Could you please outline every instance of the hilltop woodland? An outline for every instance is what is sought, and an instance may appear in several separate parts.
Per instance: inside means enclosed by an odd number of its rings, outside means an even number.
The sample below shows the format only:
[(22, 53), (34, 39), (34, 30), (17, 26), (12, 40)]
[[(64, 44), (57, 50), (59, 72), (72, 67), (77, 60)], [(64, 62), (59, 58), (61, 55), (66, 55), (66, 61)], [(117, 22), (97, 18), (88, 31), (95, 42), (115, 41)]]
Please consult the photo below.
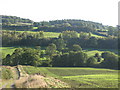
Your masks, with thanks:
[[(99, 23), (88, 21), (72, 19), (64, 20), (45, 21), (39, 22), (35, 22), (31, 20), (18, 17), (14, 16), (2, 16), (2, 31), (0, 31), (0, 36), (2, 39), (2, 46), (5, 47), (19, 47), (11, 54), (6, 55), (6, 56), (3, 60), (3, 65), (12, 65), (10, 66), (19, 65), (27, 65), (38, 66), (67, 67), (101, 67), (105, 68), (118, 69), (119, 55), (109, 51), (106, 51), (101, 53), (97, 53), (93, 56), (89, 57), (83, 49), (87, 48), (102, 49), (118, 49), (118, 41), (120, 37), (119, 36), (120, 32), (119, 32), (117, 27), (107, 26), (103, 25)], [(59, 33), (59, 36), (54, 38), (49, 37), (45, 37), (45, 32), (54, 32)], [(97, 36), (101, 36), (99, 37), (95, 37)]]

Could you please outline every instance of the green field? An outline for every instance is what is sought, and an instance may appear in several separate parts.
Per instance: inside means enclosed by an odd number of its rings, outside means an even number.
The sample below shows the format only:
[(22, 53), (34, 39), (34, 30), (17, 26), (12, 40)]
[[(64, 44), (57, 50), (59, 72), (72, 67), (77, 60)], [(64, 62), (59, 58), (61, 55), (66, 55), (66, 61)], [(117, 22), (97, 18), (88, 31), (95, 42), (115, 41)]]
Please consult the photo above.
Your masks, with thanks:
[(60, 33), (52, 32), (44, 32), (44, 37), (56, 38), (57, 37), (61, 34)]
[(82, 88), (118, 88), (118, 71), (116, 70), (107, 69), (95, 68), (81, 68), (75, 67), (77, 68), (69, 67), (64, 68), (54, 67), (39, 67), (27, 66), (23, 66), (23, 68), (28, 74), (32, 74), (39, 73), (42, 75), (51, 76), (59, 78), (64, 81), (68, 83), (73, 87)]
[(2, 58), (5, 58), (7, 54), (12, 54), (13, 52), (16, 48), (17, 47), (0, 47), (0, 53), (2, 54)]

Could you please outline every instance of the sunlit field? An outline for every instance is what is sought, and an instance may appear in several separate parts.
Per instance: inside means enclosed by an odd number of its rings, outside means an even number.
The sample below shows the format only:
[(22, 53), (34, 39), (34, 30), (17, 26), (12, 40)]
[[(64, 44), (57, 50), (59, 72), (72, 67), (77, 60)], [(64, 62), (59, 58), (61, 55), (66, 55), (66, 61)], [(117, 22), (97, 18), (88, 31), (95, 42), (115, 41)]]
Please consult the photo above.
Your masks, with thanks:
[(116, 70), (107, 69), (93, 68), (78, 68), (68, 67), (64, 68), (50, 67), (37, 67), (27, 66), (23, 66), (23, 67), (26, 73), (27, 72), (28, 74), (32, 74), (39, 73), (42, 75), (51, 76), (61, 78), (61, 80), (68, 82), (69, 80), (69, 85), (70, 83), (73, 87), (75, 82), (76, 83), (75, 87), (84, 88), (118, 88), (118, 71)]

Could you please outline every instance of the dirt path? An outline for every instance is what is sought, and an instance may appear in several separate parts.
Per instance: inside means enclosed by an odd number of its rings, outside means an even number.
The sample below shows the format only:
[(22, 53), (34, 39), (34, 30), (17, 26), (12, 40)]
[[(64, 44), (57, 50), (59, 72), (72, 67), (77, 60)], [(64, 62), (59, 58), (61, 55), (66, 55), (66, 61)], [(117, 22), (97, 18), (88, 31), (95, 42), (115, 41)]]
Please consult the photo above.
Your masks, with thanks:
[(18, 79), (20, 78), (20, 72), (17, 66), (15, 68), (17, 78), (16, 76), (16, 79)]

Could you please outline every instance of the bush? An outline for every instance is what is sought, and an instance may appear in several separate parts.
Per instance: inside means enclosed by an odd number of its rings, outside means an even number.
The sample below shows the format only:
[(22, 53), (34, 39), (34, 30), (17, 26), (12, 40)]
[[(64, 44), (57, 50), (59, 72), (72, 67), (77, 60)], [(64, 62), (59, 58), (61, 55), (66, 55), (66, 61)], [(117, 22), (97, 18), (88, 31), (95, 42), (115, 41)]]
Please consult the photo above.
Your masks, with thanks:
[(116, 54), (112, 52), (107, 51), (103, 53), (102, 54), (102, 58), (104, 58), (104, 60), (101, 64), (102, 67), (111, 68), (118, 68), (118, 64), (119, 60), (118, 59), (118, 55), (116, 55)]
[(97, 59), (94, 57), (90, 57), (89, 59), (88, 57), (87, 63), (86, 61), (87, 66), (93, 66), (97, 63)]
[(2, 79), (9, 79), (13, 78), (13, 74), (12, 74), (11, 70), (4, 68), (2, 68)]

